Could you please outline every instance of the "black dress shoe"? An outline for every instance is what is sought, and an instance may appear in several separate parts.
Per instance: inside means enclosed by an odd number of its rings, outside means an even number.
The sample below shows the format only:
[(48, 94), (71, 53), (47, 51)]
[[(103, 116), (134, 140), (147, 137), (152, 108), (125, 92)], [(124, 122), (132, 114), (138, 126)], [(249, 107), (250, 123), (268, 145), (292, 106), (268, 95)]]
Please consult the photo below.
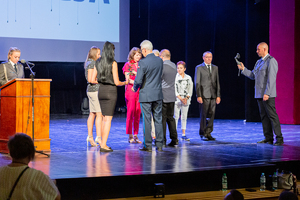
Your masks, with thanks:
[(282, 141), (278, 142), (280, 141), (275, 141), (277, 142), (273, 145), (277, 146), (281, 146), (285, 143)]
[(257, 142), (258, 143), (262, 143), (273, 144), (273, 141), (270, 141), (265, 139)]
[(162, 147), (157, 147), (156, 150), (159, 151), (163, 151)]
[(179, 144), (177, 143), (179, 142), (175, 141), (172, 140), (168, 145), (168, 146), (172, 147), (176, 147), (174, 146)]
[(207, 136), (207, 139), (212, 141), (217, 140), (211, 136)]
[(107, 149), (104, 148), (100, 148), (100, 152), (113, 152), (113, 150), (111, 148)]
[(139, 147), (139, 150), (142, 151), (152, 152), (152, 149), (149, 149), (145, 147)]

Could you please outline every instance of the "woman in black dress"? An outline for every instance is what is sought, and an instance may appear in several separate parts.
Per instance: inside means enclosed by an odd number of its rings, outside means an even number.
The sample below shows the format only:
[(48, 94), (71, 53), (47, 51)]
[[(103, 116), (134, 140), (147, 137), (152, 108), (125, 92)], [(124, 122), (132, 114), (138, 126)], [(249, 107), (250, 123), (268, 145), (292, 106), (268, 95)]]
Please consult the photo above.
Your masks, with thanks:
[(111, 125), (111, 121), (113, 117), (114, 112), (117, 99), (117, 90), (116, 86), (123, 86), (128, 84), (128, 81), (122, 82), (119, 80), (117, 63), (114, 59), (115, 54), (114, 53), (115, 45), (109, 42), (106, 42), (103, 47), (102, 54), (100, 58), (96, 62), (96, 69), (94, 72), (93, 77), (98, 79), (99, 87), (98, 96), (103, 117), (102, 118), (102, 129), (101, 134), (102, 138), (100, 146), (100, 152), (109, 152), (114, 151), (109, 147), (108, 147), (106, 143), (110, 131)]

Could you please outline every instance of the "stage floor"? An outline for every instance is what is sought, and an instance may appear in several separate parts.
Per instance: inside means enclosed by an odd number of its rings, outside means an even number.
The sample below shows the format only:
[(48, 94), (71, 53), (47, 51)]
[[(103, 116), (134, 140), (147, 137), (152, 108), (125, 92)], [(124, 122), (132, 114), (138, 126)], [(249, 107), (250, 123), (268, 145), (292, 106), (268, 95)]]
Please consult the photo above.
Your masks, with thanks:
[[(202, 141), (198, 135), (199, 125), (199, 118), (188, 118), (186, 134), (192, 140), (188, 141), (179, 140), (179, 145), (176, 147), (165, 147), (163, 152), (157, 152), (153, 146), (153, 152), (145, 152), (139, 151), (140, 144), (129, 144), (127, 135), (125, 134), (126, 122), (126, 118), (125, 114), (120, 114), (113, 118), (111, 130), (107, 144), (115, 151), (108, 153), (100, 153), (99, 147), (86, 147), (87, 127), (86, 125), (87, 115), (51, 115), (50, 126), (51, 149), (50, 158), (40, 154), (36, 154), (35, 160), (29, 166), (38, 169), (49, 175), (53, 179), (114, 176), (133, 175), (158, 174), (214, 170), (263, 165), (270, 163), (296, 160), (300, 160), (300, 125), (281, 125), (284, 139), (284, 146), (275, 146), (267, 144), (256, 144), (257, 141), (264, 139), (262, 131), (261, 123), (247, 123), (243, 120), (215, 120), (214, 130), (212, 134), (216, 141)], [(10, 157), (6, 154), (0, 154), (0, 167), (11, 162)], [(139, 139), (143, 140), (142, 125), (142, 121), (140, 124)], [(179, 139), (181, 136), (180, 121), (178, 131)]]

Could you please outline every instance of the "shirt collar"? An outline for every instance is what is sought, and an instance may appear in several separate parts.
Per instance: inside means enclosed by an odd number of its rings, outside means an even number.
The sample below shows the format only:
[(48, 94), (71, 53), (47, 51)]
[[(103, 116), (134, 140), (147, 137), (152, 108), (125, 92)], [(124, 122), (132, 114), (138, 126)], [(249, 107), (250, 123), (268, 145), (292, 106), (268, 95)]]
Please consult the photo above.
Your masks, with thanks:
[(262, 60), (266, 60), (264, 59), (270, 54), (268, 53), (267, 55), (262, 58)]
[(209, 65), (211, 66), (213, 64), (206, 64), (205, 62), (204, 62), (207, 68), (208, 66)]
[(13, 67), (15, 64), (16, 63), (13, 63), (10, 59), (9, 61)]

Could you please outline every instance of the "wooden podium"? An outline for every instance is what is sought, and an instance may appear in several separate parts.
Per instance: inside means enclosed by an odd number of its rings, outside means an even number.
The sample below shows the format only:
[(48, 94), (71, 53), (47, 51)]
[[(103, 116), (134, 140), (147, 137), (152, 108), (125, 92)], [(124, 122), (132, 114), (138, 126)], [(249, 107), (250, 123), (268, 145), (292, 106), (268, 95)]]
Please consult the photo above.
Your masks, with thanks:
[[(0, 87), (0, 152), (8, 153), (7, 143), (10, 136), (14, 135), (16, 133), (24, 133), (32, 137), (32, 90), (31, 79), (25, 79), (17, 78)], [(37, 151), (50, 151), (49, 125), (50, 103), (50, 85), (51, 79), (34, 79), (34, 143)]]

